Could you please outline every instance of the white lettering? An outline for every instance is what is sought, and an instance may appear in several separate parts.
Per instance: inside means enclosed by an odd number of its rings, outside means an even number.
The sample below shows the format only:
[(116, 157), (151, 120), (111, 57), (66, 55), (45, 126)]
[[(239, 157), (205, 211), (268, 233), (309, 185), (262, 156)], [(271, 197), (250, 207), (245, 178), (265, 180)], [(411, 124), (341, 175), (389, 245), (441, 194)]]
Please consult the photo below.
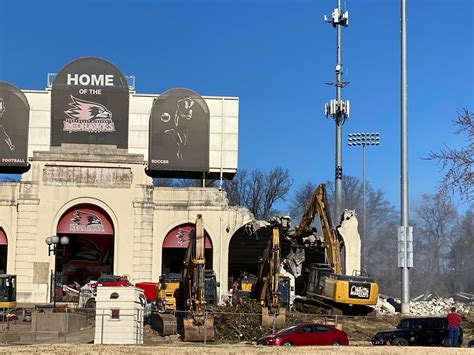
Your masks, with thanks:
[(11, 163), (23, 163), (25, 162), (24, 159), (10, 158), (2, 158), (2, 162)]
[(105, 86), (113, 86), (114, 84), (114, 76), (112, 75), (105, 75)]
[(169, 164), (169, 160), (153, 160), (153, 158), (151, 162), (154, 164)]
[(350, 295), (352, 296), (356, 296), (360, 298), (369, 298), (369, 289), (365, 287), (357, 286), (353, 285), (350, 290)]
[(67, 77), (67, 85), (78, 85), (78, 74), (72, 74), (74, 75), (68, 74)]
[(85, 86), (89, 85), (94, 86), (114, 86), (114, 75), (110, 74), (104, 75), (106, 74), (90, 74), (92, 75), (84, 74), (79, 75), (77, 74), (67, 74), (67, 85), (81, 85)]

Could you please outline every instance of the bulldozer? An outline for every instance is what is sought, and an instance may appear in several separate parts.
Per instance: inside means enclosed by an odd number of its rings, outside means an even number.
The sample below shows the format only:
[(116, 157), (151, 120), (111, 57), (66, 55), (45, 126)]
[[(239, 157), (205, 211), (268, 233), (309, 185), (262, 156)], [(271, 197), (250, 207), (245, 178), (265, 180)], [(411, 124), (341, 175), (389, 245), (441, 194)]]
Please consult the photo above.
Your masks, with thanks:
[(157, 300), (161, 302), (161, 309), (151, 317), (151, 324), (153, 328), (159, 331), (162, 336), (176, 334), (178, 320), (175, 316), (176, 310), (183, 310), (187, 312), (184, 318), (178, 317), (182, 322), (179, 327), (183, 341), (192, 341), (197, 342), (214, 340), (214, 319), (206, 314), (207, 298), (216, 303), (215, 287), (219, 284), (215, 280), (215, 275), (213, 271), (205, 270), (205, 241), (204, 224), (202, 215), (198, 213), (194, 228), (191, 232), (189, 244), (186, 251), (180, 279), (162, 276), (157, 287)]
[[(292, 247), (297, 250), (294, 254), (304, 255), (304, 248), (313, 247), (325, 247), (327, 263), (323, 264), (312, 264), (308, 267), (309, 275), (306, 283), (307, 287), (305, 296), (295, 298), (294, 307), (298, 310), (306, 312), (352, 315), (365, 315), (375, 312), (371, 306), (376, 305), (378, 298), (378, 284), (371, 277), (359, 275), (344, 275), (341, 264), (340, 249), (342, 238), (333, 226), (330, 216), (324, 184), (320, 184), (313, 194), (303, 215), (301, 222), (296, 229), (288, 234)], [(315, 236), (314, 230), (311, 226), (316, 214), (319, 216), (322, 236)]]

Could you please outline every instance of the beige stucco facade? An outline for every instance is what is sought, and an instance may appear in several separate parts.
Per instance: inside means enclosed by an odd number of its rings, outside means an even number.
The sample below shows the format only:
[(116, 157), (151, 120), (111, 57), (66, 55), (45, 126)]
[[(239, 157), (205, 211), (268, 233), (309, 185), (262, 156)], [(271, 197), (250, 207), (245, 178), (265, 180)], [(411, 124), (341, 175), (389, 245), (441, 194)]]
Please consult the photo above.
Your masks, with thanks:
[[(157, 281), (161, 273), (163, 240), (170, 230), (184, 223), (194, 223), (197, 213), (203, 215), (206, 230), (213, 243), (213, 267), (221, 284), (218, 292), (220, 297), (227, 294), (228, 249), (230, 240), (234, 232), (251, 220), (252, 216), (244, 208), (229, 208), (224, 192), (214, 188), (177, 188), (153, 187), (151, 178), (145, 174), (148, 151), (148, 132), (150, 112), (156, 95), (130, 93), (128, 149), (118, 149), (113, 146), (79, 144), (50, 147), (51, 121), (51, 89), (42, 91), (24, 90), (30, 106), (30, 119), (28, 153), (31, 169), (22, 176), (21, 183), (0, 183), (0, 227), (8, 237), (7, 272), (17, 275), (17, 299), (21, 302), (45, 302), (49, 300), (50, 276), (55, 267), (55, 256), (49, 256), (45, 238), (56, 234), (59, 221), (68, 209), (81, 204), (87, 204), (99, 207), (110, 217), (114, 231), (114, 274), (127, 274), (132, 282), (145, 281)], [(236, 172), (237, 164), (238, 140), (238, 97), (204, 97), (210, 111), (210, 150), (209, 155), (210, 171), (217, 175)]]
[[(153, 187), (151, 179), (144, 172), (145, 164), (142, 156), (107, 146), (77, 145), (64, 145), (49, 152), (35, 152), (31, 159), (32, 169), (23, 176), (22, 182), (0, 184), (0, 227), (4, 229), (9, 241), (7, 271), (17, 275), (18, 285), (17, 294), (19, 302), (46, 302), (49, 298), (49, 277), (55, 261), (54, 256), (49, 256), (45, 238), (56, 234), (58, 223), (67, 210), (77, 205), (85, 203), (99, 207), (107, 213), (113, 223), (115, 240), (114, 273), (129, 275), (132, 282), (147, 281), (157, 281), (161, 274), (163, 241), (170, 230), (177, 226), (195, 221), (197, 213), (203, 215), (206, 230), (213, 243), (213, 268), (221, 285), (218, 291), (220, 297), (227, 293), (228, 248), (232, 235), (241, 227), (253, 219), (245, 208), (229, 208), (225, 193), (215, 188), (187, 188)], [(64, 178), (72, 171), (68, 179)]]

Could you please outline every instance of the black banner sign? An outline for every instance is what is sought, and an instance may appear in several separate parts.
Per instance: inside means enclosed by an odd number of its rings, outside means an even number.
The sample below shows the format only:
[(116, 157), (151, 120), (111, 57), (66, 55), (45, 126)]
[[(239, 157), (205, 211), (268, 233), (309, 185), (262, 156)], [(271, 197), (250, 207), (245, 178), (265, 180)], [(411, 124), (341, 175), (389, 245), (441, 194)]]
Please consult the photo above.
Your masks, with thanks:
[(151, 113), (149, 129), (149, 148), (147, 173), (152, 176), (183, 177), (189, 177), (201, 173), (209, 171), (209, 108), (201, 96), (189, 89), (180, 88), (166, 91), (155, 100)]
[(91, 57), (86, 57), (75, 60), (66, 65), (58, 74), (52, 86), (51, 129), (51, 146), (59, 146), (63, 143), (100, 144), (115, 145), (119, 148), (128, 148), (129, 94), (129, 88), (125, 77), (115, 65), (103, 59)]
[(29, 116), (30, 108), (27, 99), (21, 90), (11, 84), (4, 82), (0, 82), (0, 173), (25, 173), (31, 165), (27, 162), (28, 146)]
[(349, 298), (365, 299), (369, 299), (370, 297), (370, 284), (366, 283), (349, 282)]

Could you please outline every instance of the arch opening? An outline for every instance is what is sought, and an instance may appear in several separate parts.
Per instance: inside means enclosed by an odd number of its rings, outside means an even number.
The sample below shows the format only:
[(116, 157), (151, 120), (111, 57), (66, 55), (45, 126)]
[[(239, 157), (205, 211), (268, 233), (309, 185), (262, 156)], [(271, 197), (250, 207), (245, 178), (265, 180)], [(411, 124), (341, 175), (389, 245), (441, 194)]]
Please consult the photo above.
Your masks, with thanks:
[[(181, 274), (181, 270), (185, 256), (186, 249), (188, 248), (190, 237), (190, 233), (194, 226), (192, 223), (188, 223), (176, 227), (169, 231), (163, 242), (162, 249), (162, 275)], [(207, 232), (205, 230), (205, 261), (206, 259), (205, 268), (207, 270), (211, 270), (212, 268), (213, 249), (212, 242)]]
[(6, 234), (2, 228), (0, 228), (0, 274), (6, 274), (7, 272), (7, 267), (8, 247), (8, 240)]
[(58, 223), (57, 230), (57, 235), (60, 239), (65, 236), (69, 238), (69, 243), (64, 246), (60, 244), (57, 245), (56, 259), (56, 278), (60, 278), (60, 284), (71, 284), (76, 282), (81, 286), (92, 280), (97, 280), (100, 275), (109, 275), (113, 274), (115, 237), (113, 224), (109, 215), (101, 208), (92, 204), (80, 204), (72, 207), (65, 212)]

